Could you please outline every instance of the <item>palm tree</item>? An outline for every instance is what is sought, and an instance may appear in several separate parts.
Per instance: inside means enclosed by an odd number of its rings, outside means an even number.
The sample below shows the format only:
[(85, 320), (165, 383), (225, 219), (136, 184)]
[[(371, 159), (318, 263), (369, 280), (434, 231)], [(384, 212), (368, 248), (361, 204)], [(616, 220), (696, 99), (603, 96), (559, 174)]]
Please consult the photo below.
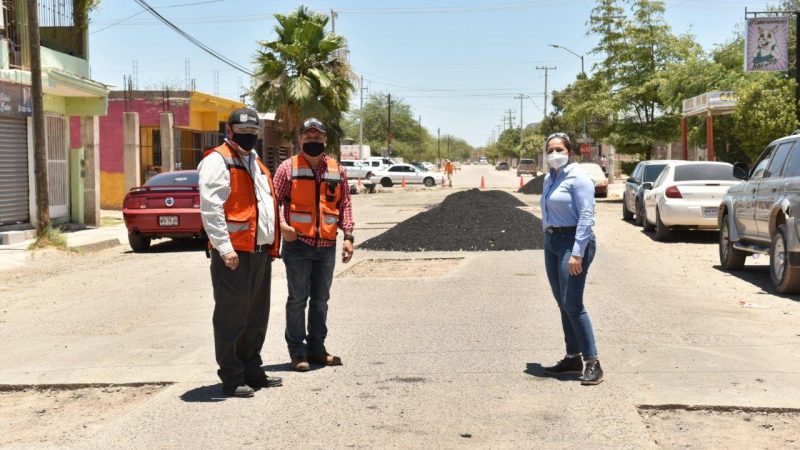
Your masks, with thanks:
[(286, 137), (294, 140), (301, 121), (308, 117), (316, 117), (325, 122), (329, 129), (328, 135), (330, 147), (337, 148), (343, 133), (340, 124), (343, 113), (349, 109), (350, 96), (353, 88), (351, 67), (342, 56), (346, 47), (346, 40), (325, 30), (329, 18), (322, 14), (312, 12), (303, 5), (289, 15), (275, 14), (278, 24), (275, 28), (277, 40), (258, 42), (261, 47), (256, 57), (256, 86), (254, 98), (256, 106), (259, 110), (276, 112), (276, 119), (283, 123)]

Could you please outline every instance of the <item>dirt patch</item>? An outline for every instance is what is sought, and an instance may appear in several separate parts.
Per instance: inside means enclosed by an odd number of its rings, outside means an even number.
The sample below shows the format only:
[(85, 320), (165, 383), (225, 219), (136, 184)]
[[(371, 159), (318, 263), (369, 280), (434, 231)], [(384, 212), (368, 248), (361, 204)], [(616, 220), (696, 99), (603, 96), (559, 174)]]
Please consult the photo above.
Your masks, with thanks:
[(793, 410), (761, 408), (658, 406), (639, 406), (639, 412), (655, 443), (662, 448), (678, 449), (693, 448), (707, 449), (726, 448), (799, 448), (800, 438), (797, 431), (800, 427), (800, 410)]
[(374, 278), (415, 278), (436, 277), (444, 275), (457, 265), (464, 258), (423, 258), (421, 259), (369, 259), (361, 261), (338, 276), (339, 277)]
[(3, 386), (0, 392), (0, 446), (33, 444), (58, 446), (73, 443), (97, 432), (106, 423), (124, 414), (145, 401), (166, 386), (165, 384), (142, 384), (144, 385), (66, 386), (48, 386), (44, 387), (26, 386)]
[(452, 194), (445, 198), (440, 205), (430, 210), (422, 212), (400, 223), (386, 232), (364, 242), (358, 247), (365, 249), (415, 252), (418, 251), (490, 251), (539, 249), (543, 248), (543, 235), (541, 220), (530, 213), (518, 209), (527, 205), (509, 193), (501, 191), (483, 191), (473, 189)]

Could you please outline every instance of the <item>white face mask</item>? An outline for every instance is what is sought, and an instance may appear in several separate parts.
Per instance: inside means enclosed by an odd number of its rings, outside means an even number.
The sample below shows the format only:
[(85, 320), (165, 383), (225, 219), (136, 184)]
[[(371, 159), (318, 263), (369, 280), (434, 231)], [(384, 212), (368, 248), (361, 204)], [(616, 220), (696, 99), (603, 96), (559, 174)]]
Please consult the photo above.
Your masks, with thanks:
[(550, 167), (554, 169), (560, 169), (568, 163), (569, 158), (567, 153), (563, 152), (555, 152), (547, 154), (547, 162)]

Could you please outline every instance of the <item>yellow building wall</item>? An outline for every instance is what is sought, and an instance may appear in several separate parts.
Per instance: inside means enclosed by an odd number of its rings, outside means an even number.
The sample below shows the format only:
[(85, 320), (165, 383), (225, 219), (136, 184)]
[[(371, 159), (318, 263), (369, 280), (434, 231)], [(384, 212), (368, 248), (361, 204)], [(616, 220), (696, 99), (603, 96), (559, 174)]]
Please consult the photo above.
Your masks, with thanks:
[(125, 193), (124, 173), (101, 171), (100, 183), (101, 185), (101, 193), (100, 197), (101, 208), (106, 209), (122, 209)]

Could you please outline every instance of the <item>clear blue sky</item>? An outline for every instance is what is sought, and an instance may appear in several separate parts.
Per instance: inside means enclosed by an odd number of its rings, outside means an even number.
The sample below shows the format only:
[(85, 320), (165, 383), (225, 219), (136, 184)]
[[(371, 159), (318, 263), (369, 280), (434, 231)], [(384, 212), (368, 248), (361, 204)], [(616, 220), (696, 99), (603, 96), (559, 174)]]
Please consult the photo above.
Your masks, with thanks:
[[(484, 145), (502, 122), (506, 110), (512, 110), (518, 127), (520, 102), (512, 97), (520, 92), (532, 97), (522, 104), (525, 123), (540, 121), (543, 115), (544, 73), (535, 66), (557, 66), (548, 79), (548, 91), (560, 89), (569, 84), (580, 71), (580, 58), (547, 44), (559, 44), (581, 55), (591, 50), (597, 39), (585, 32), (593, 0), (427, 0), (337, 1), (322, 0), (301, 2), (312, 9), (329, 14), (331, 9), (337, 10), (336, 33), (347, 37), (353, 69), (364, 77), (370, 93), (390, 93), (407, 101), (429, 131), (458, 136), (477, 146)], [(93, 13), (90, 29), (90, 58), (93, 79), (121, 87), (123, 76), (132, 73), (134, 61), (138, 64), (139, 89), (157, 88), (165, 82), (184, 86), (186, 58), (198, 90), (214, 94), (214, 72), (219, 71), (219, 96), (237, 98), (240, 83), (246, 90), (249, 78), (203, 52), (145, 12), (117, 25), (113, 24), (143, 10), (132, 0), (103, 0), (98, 10)], [(302, 3), (279, 0), (148, 0), (159, 12), (205, 44), (243, 65), (250, 67), (259, 41), (274, 39), (274, 13), (288, 13)], [(744, 9), (761, 10), (772, 2), (761, 0), (667, 0), (666, 20), (676, 33), (691, 32), (706, 50), (731, 39), (743, 26)], [(598, 56), (586, 54), (586, 71), (590, 71)]]

